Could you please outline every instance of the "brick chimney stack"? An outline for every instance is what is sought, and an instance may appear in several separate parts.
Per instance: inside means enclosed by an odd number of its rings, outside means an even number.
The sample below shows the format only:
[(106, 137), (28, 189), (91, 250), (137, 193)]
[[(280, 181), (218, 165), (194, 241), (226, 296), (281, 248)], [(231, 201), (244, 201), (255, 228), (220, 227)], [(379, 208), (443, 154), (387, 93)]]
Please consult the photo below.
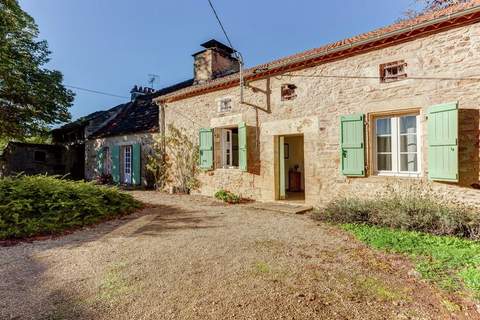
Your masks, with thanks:
[(201, 83), (234, 73), (239, 72), (239, 61), (232, 55), (235, 51), (231, 48), (213, 39), (206, 42), (200, 45), (206, 49), (193, 54), (194, 60), (194, 80), (196, 84)]
[(130, 92), (131, 94), (131, 101), (133, 101), (140, 96), (146, 95), (149, 94), (153, 93), (156, 91), (152, 88), (139, 86), (135, 85)]

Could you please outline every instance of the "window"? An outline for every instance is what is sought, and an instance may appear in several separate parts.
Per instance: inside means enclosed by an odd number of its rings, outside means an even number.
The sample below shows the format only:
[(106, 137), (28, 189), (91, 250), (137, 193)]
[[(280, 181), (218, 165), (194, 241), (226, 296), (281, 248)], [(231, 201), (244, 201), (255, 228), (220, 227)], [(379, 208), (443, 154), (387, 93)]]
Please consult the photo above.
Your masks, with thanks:
[(42, 151), (34, 151), (34, 161), (37, 162), (46, 162), (46, 152)]
[(293, 84), (283, 84), (281, 87), (281, 100), (283, 101), (287, 101), (295, 99), (297, 96), (295, 91), (297, 87)]
[(419, 156), (419, 137), (417, 129), (419, 126), (419, 119), (418, 115), (404, 115), (393, 117), (384, 117), (375, 119), (375, 153), (376, 171), (380, 174), (409, 175), (418, 175), (420, 171)]
[(230, 129), (221, 129), (222, 139), (222, 168), (234, 168), (238, 167), (239, 163), (239, 155), (238, 132), (238, 128), (234, 128)]
[(407, 76), (406, 69), (407, 65), (405, 61), (401, 60), (402, 61), (391, 62), (393, 63), (388, 63), (380, 65), (380, 74), (381, 82), (383, 83), (387, 83), (401, 80), (407, 78)]
[(228, 98), (224, 98), (218, 101), (218, 112), (222, 113), (225, 112), (230, 112), (232, 108), (232, 99)]

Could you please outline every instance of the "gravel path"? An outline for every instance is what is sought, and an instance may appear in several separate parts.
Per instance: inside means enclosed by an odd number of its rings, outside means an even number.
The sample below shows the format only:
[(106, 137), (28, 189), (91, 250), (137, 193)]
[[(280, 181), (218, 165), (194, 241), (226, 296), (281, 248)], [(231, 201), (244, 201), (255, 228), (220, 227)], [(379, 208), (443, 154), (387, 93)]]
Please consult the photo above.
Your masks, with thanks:
[(474, 319), (478, 317), (473, 305), (448, 296), (432, 286), (417, 279), (411, 271), (412, 267), (403, 258), (374, 252), (336, 228), (314, 222), (307, 216), (296, 216), (252, 209), (247, 205), (227, 206), (204, 197), (172, 196), (149, 192), (134, 192), (135, 196), (151, 205), (146, 209), (133, 215), (59, 238), (0, 248), (0, 319), (451, 319)]

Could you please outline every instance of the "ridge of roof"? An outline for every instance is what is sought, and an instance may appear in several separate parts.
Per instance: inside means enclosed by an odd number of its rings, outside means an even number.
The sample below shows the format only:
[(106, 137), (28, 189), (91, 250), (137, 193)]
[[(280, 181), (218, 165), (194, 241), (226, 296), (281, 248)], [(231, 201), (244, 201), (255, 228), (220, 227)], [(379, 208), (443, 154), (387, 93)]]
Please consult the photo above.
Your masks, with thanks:
[[(471, 11), (480, 12), (480, 0), (471, 0), (470, 2), (455, 4), (443, 9), (427, 12), (414, 18), (403, 20), (381, 28), (338, 41), (316, 48), (297, 53), (262, 64), (244, 70), (244, 76), (245, 80), (251, 80), (261, 78), (273, 74), (286, 71), (279, 69), (289, 66), (295, 68), (294, 64), (298, 64), (312, 59), (312, 65), (322, 63), (313, 61), (316, 58), (320, 55), (326, 55), (334, 52), (337, 53), (345, 51), (352, 51), (355, 45), (361, 43), (367, 44), (371, 41), (375, 42), (396, 32), (400, 32), (411, 33), (424, 24), (433, 23), (441, 18), (445, 18), (449, 21), (459, 14), (461, 16), (466, 15)], [(190, 86), (173, 92), (155, 97), (154, 99), (161, 103), (179, 100), (190, 97), (238, 85), (239, 81), (239, 73), (237, 73), (214, 79), (204, 83)], [(386, 43), (382, 43), (382, 46), (397, 43), (393, 41)], [(440, 32), (446, 28), (437, 28), (436, 31)]]
[(80, 117), (74, 121), (66, 124), (58, 128), (51, 130), (52, 132), (56, 132), (65, 130), (69, 130), (76, 127), (79, 127), (88, 125), (91, 121), (106, 115), (111, 112), (121, 108), (126, 105), (125, 104), (121, 104), (116, 106), (109, 109), (105, 110), (96, 111), (85, 116), (81, 117)]

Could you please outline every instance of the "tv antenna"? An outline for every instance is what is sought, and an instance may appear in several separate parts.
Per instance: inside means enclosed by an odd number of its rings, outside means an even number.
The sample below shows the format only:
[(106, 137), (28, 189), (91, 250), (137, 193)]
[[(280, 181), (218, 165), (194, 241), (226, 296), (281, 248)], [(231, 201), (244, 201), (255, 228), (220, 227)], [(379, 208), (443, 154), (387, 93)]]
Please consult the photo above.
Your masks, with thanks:
[(160, 77), (159, 75), (155, 74), (148, 74), (149, 79), (148, 83), (150, 84), (150, 88), (155, 89), (154, 84)]

